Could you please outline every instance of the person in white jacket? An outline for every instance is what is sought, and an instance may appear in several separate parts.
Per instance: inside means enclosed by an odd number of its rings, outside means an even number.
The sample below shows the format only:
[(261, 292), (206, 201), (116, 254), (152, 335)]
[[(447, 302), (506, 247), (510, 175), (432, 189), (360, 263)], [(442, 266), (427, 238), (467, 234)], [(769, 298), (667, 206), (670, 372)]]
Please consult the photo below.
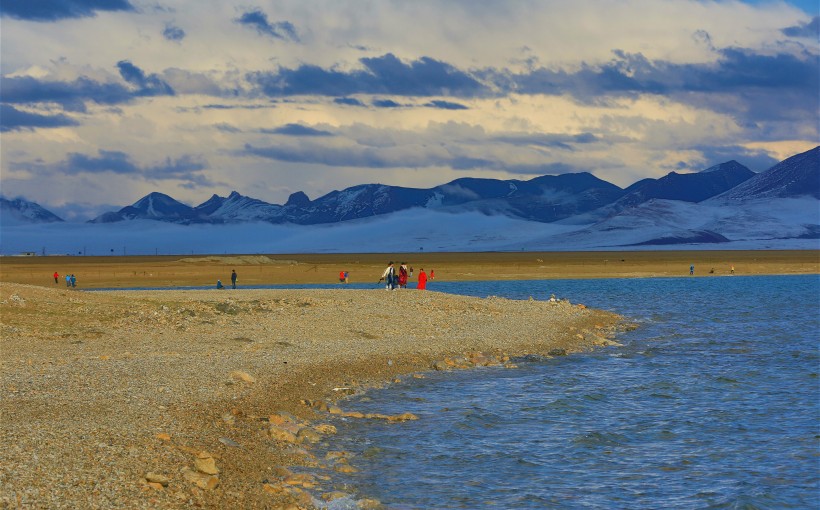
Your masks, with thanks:
[(396, 280), (394, 265), (394, 261), (390, 261), (387, 267), (384, 271), (382, 276), (379, 281), (385, 280), (386, 286), (386, 290), (395, 290)]

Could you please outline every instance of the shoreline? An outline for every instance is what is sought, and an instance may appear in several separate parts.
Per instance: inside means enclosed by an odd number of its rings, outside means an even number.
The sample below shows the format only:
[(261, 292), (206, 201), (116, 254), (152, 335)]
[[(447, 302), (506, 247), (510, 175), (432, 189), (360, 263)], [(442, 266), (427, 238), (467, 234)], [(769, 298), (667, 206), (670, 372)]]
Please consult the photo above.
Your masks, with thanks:
[[(389, 420), (399, 426), (413, 417), (347, 414), (335, 402), (349, 393), (403, 379), (428, 370), (507, 363), (510, 357), (532, 354), (554, 355), (585, 351), (609, 344), (624, 322), (620, 316), (572, 304), (469, 297), (432, 292), (368, 290), (247, 290), (241, 293), (172, 290), (89, 293), (0, 282), (0, 322), (3, 340), (3, 398), (0, 404), (4, 445), (9, 445), (0, 468), (0, 506), (86, 507), (179, 508), (197, 505), (209, 508), (309, 508), (308, 497), (342, 497), (333, 485), (333, 473), (356, 468), (341, 452), (335, 458), (316, 458), (311, 451), (313, 441), (332, 445), (333, 428), (325, 422), (331, 413), (358, 419)], [(358, 501), (361, 508), (379, 506), (366, 498)]]
[[(689, 276), (690, 265), (695, 265), (695, 277), (728, 276), (734, 266), (736, 275), (820, 274), (820, 250), (774, 250), (766, 251), (550, 252), (517, 252), (358, 254), (272, 254), (238, 255), (56, 257), (3, 257), (0, 261), (0, 281), (65, 288), (65, 274), (77, 274), (79, 289), (147, 287), (214, 287), (218, 278), (228, 284), (232, 269), (238, 271), (238, 287), (277, 284), (339, 284), (339, 272), (349, 270), (351, 283), (376, 283), (389, 260), (399, 263), (405, 261), (416, 270), (408, 285), (414, 288), (420, 270), (435, 271), (436, 278), (427, 280), (432, 290), (437, 281), (527, 280), (660, 277)], [(52, 275), (55, 271), (61, 276), (55, 285)]]

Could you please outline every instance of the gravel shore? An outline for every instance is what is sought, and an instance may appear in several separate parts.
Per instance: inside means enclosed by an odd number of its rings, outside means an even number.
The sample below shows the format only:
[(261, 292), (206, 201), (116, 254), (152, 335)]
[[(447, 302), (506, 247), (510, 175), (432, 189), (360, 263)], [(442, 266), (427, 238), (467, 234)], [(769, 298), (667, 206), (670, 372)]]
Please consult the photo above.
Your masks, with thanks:
[(0, 282), (0, 353), (2, 374), (0, 474), (0, 508), (310, 508), (337, 497), (355, 498), (360, 508), (379, 508), (379, 503), (359, 494), (345, 495), (334, 486), (333, 473), (355, 470), (355, 461), (342, 452), (318, 459), (311, 451), (316, 442), (332, 449), (334, 428), (328, 422), (332, 413), (353, 419), (386, 419), (411, 428), (414, 416), (360, 415), (337, 400), (347, 394), (435, 369), (454, 369), (493, 364), (513, 365), (508, 358), (526, 354), (561, 354), (582, 351), (609, 344), (621, 323), (621, 317), (566, 302), (516, 301), (493, 297), (483, 299), (414, 290), (275, 290), (83, 292)]

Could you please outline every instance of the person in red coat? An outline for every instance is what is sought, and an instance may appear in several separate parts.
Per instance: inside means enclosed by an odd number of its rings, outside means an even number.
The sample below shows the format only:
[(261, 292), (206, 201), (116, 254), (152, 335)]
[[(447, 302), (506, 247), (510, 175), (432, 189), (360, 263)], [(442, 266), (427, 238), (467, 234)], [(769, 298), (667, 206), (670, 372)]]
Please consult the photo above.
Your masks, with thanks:
[(406, 263), (402, 262), (399, 268), (399, 273), (398, 282), (400, 288), (406, 288), (408, 279), (408, 272)]
[(420, 270), (418, 276), (418, 280), (417, 289), (420, 290), (425, 290), (426, 288), (427, 279), (427, 275), (422, 267)]
[(58, 283), (59, 275), (59, 273), (55, 271), (55, 273), (53, 275), (55, 283), (56, 284)]

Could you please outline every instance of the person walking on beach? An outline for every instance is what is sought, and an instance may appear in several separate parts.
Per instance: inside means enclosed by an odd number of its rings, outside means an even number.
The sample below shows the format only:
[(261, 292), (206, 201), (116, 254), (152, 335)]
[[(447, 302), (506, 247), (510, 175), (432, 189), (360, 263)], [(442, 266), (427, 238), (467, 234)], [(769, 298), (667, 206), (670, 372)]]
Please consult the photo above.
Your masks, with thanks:
[(402, 262), (399, 267), (398, 284), (399, 288), (406, 288), (408, 279), (408, 272), (406, 263)]
[(431, 269), (430, 274), (429, 276), (432, 281), (433, 279), (434, 281), (435, 277), (434, 269)]
[(730, 275), (731, 274), (733, 275), (735, 271), (734, 265), (731, 265), (730, 271)]
[(233, 289), (236, 289), (237, 274), (235, 270), (232, 270), (231, 278), (232, 286)]
[(689, 273), (690, 275), (694, 275), (694, 265), (690, 265), (690, 273)]
[(75, 288), (76, 286), (76, 278), (74, 274), (71, 274), (70, 277), (70, 284), (72, 288)]
[(59, 273), (55, 271), (53, 275), (55, 283), (56, 284), (58, 284), (59, 277)]
[(66, 287), (69, 288), (71, 287), (71, 276), (70, 274), (66, 274), (65, 278), (66, 282)]
[(220, 289), (224, 289), (224, 287), (221, 281), (221, 280), (218, 279), (216, 284), (216, 288), (222, 290)]
[(379, 281), (385, 280), (386, 286), (386, 290), (391, 290), (395, 289), (395, 275), (394, 262), (390, 261), (387, 267), (384, 271), (382, 276)]
[(422, 267), (421, 267), (418, 276), (417, 290), (425, 290), (426, 288), (427, 279), (427, 275)]

